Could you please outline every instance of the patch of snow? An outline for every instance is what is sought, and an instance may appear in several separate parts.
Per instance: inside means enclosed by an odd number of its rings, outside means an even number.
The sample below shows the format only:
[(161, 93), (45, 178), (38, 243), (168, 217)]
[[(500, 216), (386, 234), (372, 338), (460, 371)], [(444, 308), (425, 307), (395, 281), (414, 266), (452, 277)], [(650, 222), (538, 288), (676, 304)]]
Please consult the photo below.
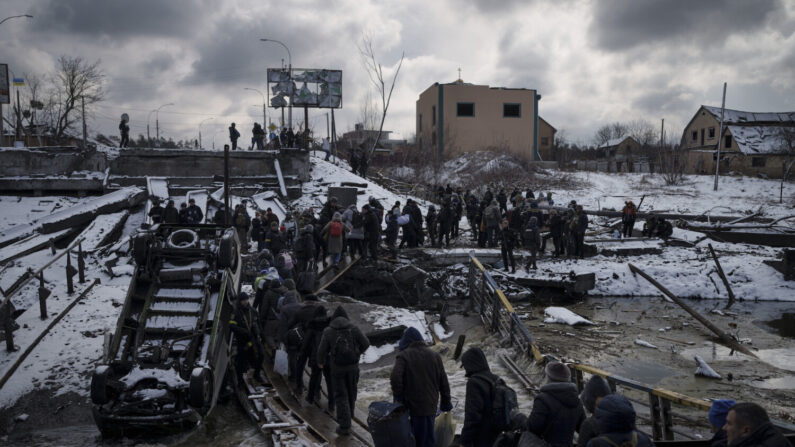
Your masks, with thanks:
[(634, 343), (637, 345), (653, 349), (658, 349), (658, 347), (648, 342), (641, 339), (636, 339)]
[(594, 323), (563, 307), (547, 307), (543, 312), (549, 317), (544, 320), (545, 323), (556, 323), (567, 324), (572, 326), (579, 325), (593, 325)]
[(450, 332), (445, 331), (444, 327), (438, 322), (433, 323), (434, 334), (435, 333), (437, 338), (441, 340), (442, 340), (446, 339), (450, 337), (454, 334), (454, 330), (448, 331)]

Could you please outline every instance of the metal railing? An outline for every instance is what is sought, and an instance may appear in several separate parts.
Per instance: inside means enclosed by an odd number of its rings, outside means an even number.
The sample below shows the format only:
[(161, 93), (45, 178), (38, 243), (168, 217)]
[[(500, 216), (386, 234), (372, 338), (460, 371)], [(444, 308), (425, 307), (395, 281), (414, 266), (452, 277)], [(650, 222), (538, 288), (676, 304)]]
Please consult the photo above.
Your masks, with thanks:
[[(546, 363), (546, 358), (540, 352), (528, 329), (517, 316), (511, 304), (479, 260), (470, 252), (470, 265), (468, 282), (471, 298), (478, 308), (483, 323), (493, 332), (497, 332), (509, 339), (512, 346), (539, 364)], [(601, 376), (606, 379), (614, 393), (619, 385), (648, 394), (648, 404), (650, 409), (653, 440), (674, 440), (674, 434), (686, 435), (674, 428), (673, 416), (698, 424), (701, 420), (672, 412), (672, 404), (705, 412), (709, 411), (711, 405), (709, 401), (688, 396), (674, 391), (652, 386), (587, 365), (574, 363), (568, 365), (572, 372), (572, 377), (581, 392), (585, 384), (583, 373)], [(772, 419), (773, 424), (785, 433), (795, 433), (795, 424)], [(707, 420), (705, 413), (702, 421)]]
[[(6, 341), (6, 351), (11, 352), (16, 350), (13, 340), (13, 330), (14, 316), (12, 310), (11, 300), (12, 296), (24, 288), (31, 280), (38, 279), (39, 283), (38, 291), (41, 319), (45, 320), (48, 316), (47, 307), (47, 299), (52, 292), (45, 286), (44, 271), (62, 257), (67, 255), (67, 262), (65, 268), (67, 292), (71, 296), (74, 292), (73, 278), (77, 273), (80, 284), (85, 283), (85, 263), (82, 248), (83, 237), (73, 241), (67, 248), (56, 255), (44, 265), (36, 270), (30, 269), (3, 294), (4, 298), (0, 306), (0, 323), (4, 329)], [(77, 269), (72, 264), (72, 251), (76, 251)], [(54, 255), (56, 253), (54, 246), (51, 247)]]

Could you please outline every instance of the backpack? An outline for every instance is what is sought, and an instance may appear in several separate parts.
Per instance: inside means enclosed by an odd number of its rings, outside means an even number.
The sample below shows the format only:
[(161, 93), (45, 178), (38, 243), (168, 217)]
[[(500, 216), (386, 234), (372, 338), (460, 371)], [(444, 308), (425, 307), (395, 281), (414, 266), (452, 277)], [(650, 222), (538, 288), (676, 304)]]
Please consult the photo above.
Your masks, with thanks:
[(527, 227), (524, 231), (524, 240), (526, 245), (530, 245), (532, 244), (539, 245), (539, 232), (537, 227), (531, 228)]
[(511, 428), (511, 411), (518, 407), (517, 393), (503, 381), (505, 380), (498, 377), (494, 380), (482, 375), (473, 375), (489, 384), (491, 390), (492, 406), (492, 420), (494, 428), (503, 431)]
[(282, 261), (282, 265), (284, 269), (288, 270), (292, 270), (294, 266), (293, 259), (291, 255), (287, 252), (283, 251), (280, 255)]
[(289, 348), (294, 348), (296, 349), (301, 347), (304, 339), (304, 333), (299, 323), (295, 326), (288, 330), (286, 337), (287, 338), (286, 343)]
[(351, 329), (347, 329), (337, 336), (332, 349), (331, 354), (334, 363), (340, 366), (348, 366), (358, 364), (360, 354), (354, 340)]
[(363, 226), (364, 225), (364, 221), (363, 217), (361, 213), (357, 211), (353, 212), (352, 220), (351, 220), (353, 228), (359, 228)]
[(603, 440), (609, 444), (613, 447), (636, 447), (638, 442), (638, 436), (636, 431), (633, 431), (631, 441), (627, 441), (623, 442), (619, 445), (610, 439), (606, 436), (600, 436), (599, 439)]
[(335, 221), (331, 223), (329, 231), (329, 236), (332, 237), (340, 237), (342, 234), (342, 223), (338, 222)]

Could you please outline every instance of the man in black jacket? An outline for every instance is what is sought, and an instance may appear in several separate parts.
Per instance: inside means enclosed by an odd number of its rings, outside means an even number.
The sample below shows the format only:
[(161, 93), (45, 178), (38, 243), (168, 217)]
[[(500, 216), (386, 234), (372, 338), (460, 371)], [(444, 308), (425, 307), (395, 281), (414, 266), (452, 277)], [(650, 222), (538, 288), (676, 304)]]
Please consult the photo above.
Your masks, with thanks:
[(789, 441), (773, 426), (765, 410), (757, 404), (744, 402), (734, 405), (728, 412), (725, 428), (729, 447), (749, 447), (753, 446), (772, 447), (790, 447)]
[(162, 218), (164, 210), (160, 203), (159, 199), (153, 197), (152, 202), (152, 206), (148, 214), (151, 219), (153, 225), (161, 223)]
[(527, 419), (526, 429), (542, 438), (553, 447), (571, 447), (573, 440), (574, 432), (579, 430), (585, 418), (585, 412), (579, 397), (576, 385), (571, 382), (571, 376), (569, 368), (565, 364), (558, 362), (549, 362), (545, 368), (545, 372), (549, 382), (541, 387), (539, 392), (535, 397), (531, 413)]
[(596, 409), (596, 415), (601, 434), (593, 438), (587, 443), (587, 447), (612, 447), (624, 445), (630, 445), (636, 447), (654, 447), (653, 442), (644, 434), (636, 430), (635, 424), (636, 414), (632, 405), (626, 397), (616, 394), (611, 394), (601, 399)]
[(312, 224), (307, 224), (302, 229), (299, 237), (294, 244), (294, 251), (297, 262), (297, 272), (305, 272), (309, 263), (314, 257), (315, 252), (314, 229)]
[(328, 408), (330, 412), (334, 413), (334, 395), (329, 368), (321, 369), (318, 364), (328, 363), (325, 361), (318, 361), (317, 353), (322, 333), (329, 324), (329, 318), (325, 308), (321, 306), (316, 306), (311, 319), (307, 325), (301, 350), (301, 356), (299, 359), (299, 364), (308, 364), (310, 368), (310, 378), (306, 397), (306, 401), (311, 404), (315, 403), (320, 396), (321, 384), (321, 377), (325, 378), (326, 385), (328, 393)]
[(359, 369), (358, 365), (360, 355), (366, 351), (370, 344), (368, 339), (363, 335), (361, 331), (348, 320), (346, 311), (340, 305), (332, 315), (332, 319), (328, 327), (324, 330), (318, 347), (317, 358), (321, 369), (330, 368), (332, 380), (338, 425), (336, 433), (344, 436), (350, 434), (351, 421), (355, 406), (359, 376)]
[(162, 221), (167, 224), (177, 224), (179, 221), (179, 215), (178, 211), (175, 206), (174, 200), (169, 200), (166, 207), (163, 212)]
[(460, 443), (461, 447), (491, 447), (500, 433), (492, 418), (492, 395), (491, 384), (497, 380), (497, 376), (491, 373), (486, 356), (480, 348), (475, 347), (467, 350), (462, 357), (462, 365), (466, 373), (467, 381), (466, 388), (464, 424), (461, 432)]
[(585, 447), (589, 440), (599, 435), (600, 431), (595, 412), (599, 401), (604, 397), (611, 394), (611, 390), (606, 380), (600, 376), (594, 375), (587, 383), (583, 391), (580, 396), (580, 398), (586, 410), (593, 415), (587, 418), (582, 424), (578, 432), (578, 436), (577, 447)]
[(380, 238), (380, 231), (381, 229), (377, 209), (375, 209), (368, 204), (362, 207), (362, 214), (364, 218), (364, 241), (366, 245), (365, 250), (365, 256), (369, 255), (373, 260), (377, 260), (378, 245)]
[[(450, 389), (448, 381), (441, 357), (438, 353), (429, 349), (418, 330), (410, 326), (404, 333), (398, 344), (398, 352), (390, 379), (391, 387), (395, 402), (404, 404), (409, 411), (411, 425), (417, 447), (433, 447), (436, 442), (434, 430), (434, 424), (437, 406), (444, 412), (452, 409)], [(438, 405), (441, 396), (441, 406)]]

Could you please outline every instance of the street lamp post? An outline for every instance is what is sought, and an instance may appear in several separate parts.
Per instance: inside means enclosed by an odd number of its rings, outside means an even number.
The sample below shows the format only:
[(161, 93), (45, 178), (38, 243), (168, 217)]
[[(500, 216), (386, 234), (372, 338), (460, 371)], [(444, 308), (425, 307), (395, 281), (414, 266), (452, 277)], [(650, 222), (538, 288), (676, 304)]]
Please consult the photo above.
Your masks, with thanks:
[(157, 108), (155, 112), (156, 116), (156, 140), (158, 141), (158, 145), (160, 143), (159, 138), (159, 110), (167, 106), (172, 106), (175, 104), (171, 103), (166, 104), (162, 105), (161, 106)]
[(16, 15), (7, 17), (3, 19), (0, 23), (1, 24), (7, 21), (8, 20), (15, 18), (33, 18), (33, 16), (28, 14), (24, 14), (20, 15)]
[(203, 148), (202, 144), (202, 140), (201, 127), (204, 122), (214, 119), (215, 118), (211, 117), (205, 119), (200, 122), (198, 127), (199, 131), (199, 149), (202, 150)]
[(291, 54), (289, 49), (283, 42), (276, 40), (262, 38), (261, 41), (266, 42), (273, 42), (282, 45), (286, 50), (288, 54), (288, 67), (290, 87), (290, 103), (288, 107), (288, 125), (291, 130), (292, 128), (292, 111), (294, 94), (294, 90), (292, 73), (291, 58)]
[(150, 122), (151, 114), (157, 110), (153, 109), (148, 113), (147, 118), (147, 139), (149, 143), (150, 148), (152, 148), (152, 142), (150, 134)]
[(260, 90), (252, 88), (245, 87), (244, 90), (249, 90), (257, 92), (261, 94), (263, 101), (263, 128), (267, 128), (266, 107), (266, 100), (265, 96)]

